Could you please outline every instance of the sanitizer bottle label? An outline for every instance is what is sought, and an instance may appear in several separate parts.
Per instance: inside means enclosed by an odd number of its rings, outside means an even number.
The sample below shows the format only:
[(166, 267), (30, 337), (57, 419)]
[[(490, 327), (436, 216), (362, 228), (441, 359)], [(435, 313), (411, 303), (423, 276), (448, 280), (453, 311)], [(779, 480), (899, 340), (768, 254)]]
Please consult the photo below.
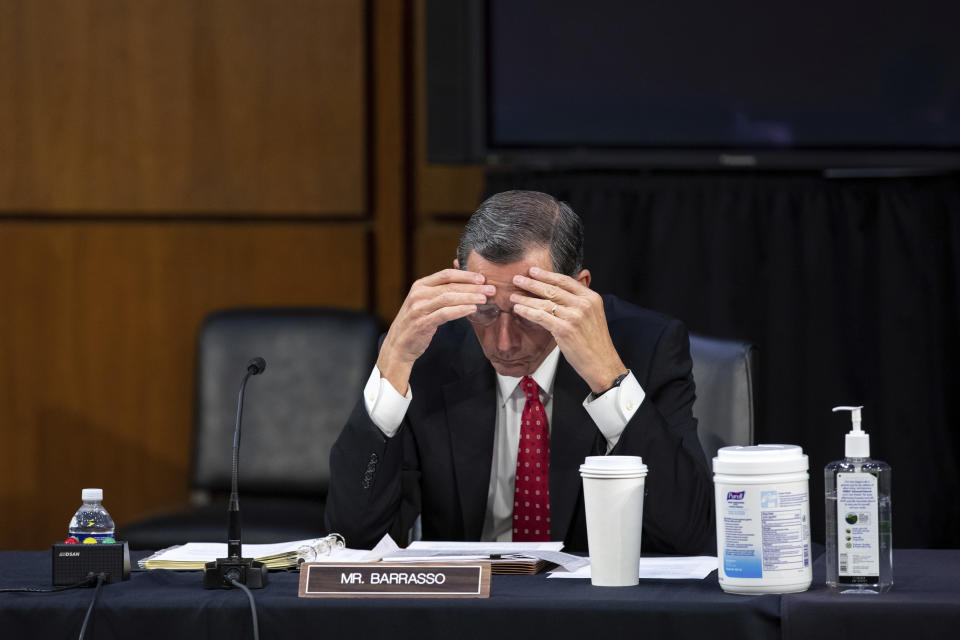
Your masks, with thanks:
[(868, 473), (838, 473), (837, 478), (837, 517), (838, 581), (845, 584), (867, 583), (872, 584), (879, 581), (879, 548), (878, 493), (876, 477)]

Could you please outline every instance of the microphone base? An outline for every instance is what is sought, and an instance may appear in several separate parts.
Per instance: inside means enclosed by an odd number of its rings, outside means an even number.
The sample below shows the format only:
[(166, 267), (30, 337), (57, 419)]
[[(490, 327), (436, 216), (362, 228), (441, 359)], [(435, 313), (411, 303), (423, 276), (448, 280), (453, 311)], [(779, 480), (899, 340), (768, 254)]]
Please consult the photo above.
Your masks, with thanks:
[(268, 581), (268, 569), (262, 562), (249, 558), (231, 557), (229, 558), (220, 558), (215, 561), (206, 563), (203, 572), (203, 586), (207, 589), (231, 589), (235, 587), (230, 580), (234, 580), (252, 589), (264, 588)]

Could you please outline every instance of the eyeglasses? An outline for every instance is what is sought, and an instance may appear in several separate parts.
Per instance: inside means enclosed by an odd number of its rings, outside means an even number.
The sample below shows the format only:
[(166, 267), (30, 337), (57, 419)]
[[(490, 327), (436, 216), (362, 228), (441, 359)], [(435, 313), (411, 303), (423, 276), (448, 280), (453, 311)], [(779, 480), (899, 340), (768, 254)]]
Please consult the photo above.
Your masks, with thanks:
[(506, 311), (493, 304), (477, 304), (477, 311), (467, 316), (471, 323), (480, 326), (488, 326), (494, 323), (498, 318), (500, 314), (509, 314), (512, 320), (516, 322), (523, 329), (542, 328), (538, 324), (522, 317), (512, 311)]

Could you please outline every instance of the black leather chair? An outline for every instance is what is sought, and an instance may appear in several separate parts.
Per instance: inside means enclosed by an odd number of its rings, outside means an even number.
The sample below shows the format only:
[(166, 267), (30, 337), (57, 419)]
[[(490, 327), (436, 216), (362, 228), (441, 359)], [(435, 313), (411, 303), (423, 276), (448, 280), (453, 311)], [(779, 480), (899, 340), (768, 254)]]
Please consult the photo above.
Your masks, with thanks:
[(192, 541), (225, 541), (227, 530), (226, 501), (231, 485), (232, 447), (239, 386), (249, 360), (259, 355), (267, 361), (264, 373), (249, 380), (245, 392), (239, 472), (240, 503), (244, 543), (267, 543), (324, 536), (323, 509), (329, 477), (329, 451), (360, 394), (376, 358), (379, 330), (376, 318), (364, 312), (318, 308), (264, 308), (228, 310), (211, 314), (200, 329), (196, 370), (195, 426), (191, 481), (191, 504), (188, 508), (120, 526), (118, 534), (135, 549), (156, 549)]
[(717, 450), (726, 445), (753, 445), (755, 417), (755, 381), (757, 366), (757, 348), (749, 342), (721, 339), (691, 334), (690, 343), (696, 392), (696, 398), (693, 410), (699, 424), (699, 437), (710, 467)]

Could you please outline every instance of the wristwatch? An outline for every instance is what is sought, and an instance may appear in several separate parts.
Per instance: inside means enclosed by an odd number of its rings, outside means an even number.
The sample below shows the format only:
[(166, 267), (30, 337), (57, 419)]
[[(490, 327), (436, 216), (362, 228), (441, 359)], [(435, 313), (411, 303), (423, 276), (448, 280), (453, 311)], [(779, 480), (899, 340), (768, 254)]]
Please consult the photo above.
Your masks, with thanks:
[(623, 380), (630, 374), (629, 369), (627, 372), (618, 376), (613, 382), (611, 386), (604, 390), (598, 393), (596, 392), (590, 392), (590, 399), (591, 401), (595, 400), (607, 392), (614, 388), (619, 387)]

